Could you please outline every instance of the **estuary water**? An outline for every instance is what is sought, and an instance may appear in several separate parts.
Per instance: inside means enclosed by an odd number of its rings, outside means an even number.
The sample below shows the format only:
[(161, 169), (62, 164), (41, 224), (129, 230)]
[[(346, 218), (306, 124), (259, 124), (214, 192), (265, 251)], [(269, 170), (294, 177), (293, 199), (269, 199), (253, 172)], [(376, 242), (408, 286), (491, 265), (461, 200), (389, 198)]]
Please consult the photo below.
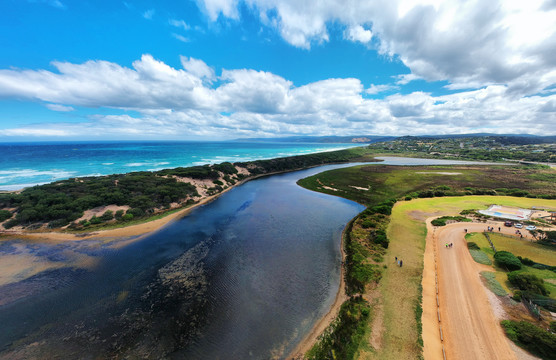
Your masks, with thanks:
[[(340, 278), (340, 237), (345, 224), (364, 208), (360, 205), (341, 198), (309, 191), (296, 185), (296, 180), (327, 170), (355, 164), (325, 166), (257, 179), (230, 190), (214, 201), (196, 209), (189, 215), (151, 235), (120, 247), (94, 240), (45, 244), (31, 243), (16, 239), (0, 242), (0, 256), (8, 257), (31, 253), (38, 259), (60, 264), (59, 268), (41, 272), (25, 280), (0, 286), (0, 358), (124, 358), (257, 359), (284, 358), (329, 308), (335, 298)], [(383, 163), (419, 165), (439, 164), (434, 160), (410, 159), (402, 160), (398, 158)], [(87, 268), (67, 265), (77, 258), (86, 259), (94, 265)]]
[[(97, 258), (99, 263), (91, 270), (61, 269), (27, 280), (23, 290), (33, 294), (0, 306), (0, 345), (8, 358), (17, 352), (25, 357), (112, 357), (215, 359), (263, 359), (286, 356), (331, 305), (339, 285), (340, 237), (345, 224), (364, 208), (360, 205), (341, 198), (308, 191), (295, 184), (297, 180), (324, 170), (353, 165), (332, 165), (258, 179), (233, 189), (212, 202), (193, 211), (190, 215), (143, 239), (116, 250), (91, 240), (88, 244), (30, 245), (28, 250), (52, 260), (64, 261), (69, 251)], [(14, 240), (3, 244), (1, 252), (21, 252), (22, 241)], [(0, 299), (11, 291), (23, 291), (12, 284), (0, 288)], [(39, 283), (51, 285), (33, 291)]]

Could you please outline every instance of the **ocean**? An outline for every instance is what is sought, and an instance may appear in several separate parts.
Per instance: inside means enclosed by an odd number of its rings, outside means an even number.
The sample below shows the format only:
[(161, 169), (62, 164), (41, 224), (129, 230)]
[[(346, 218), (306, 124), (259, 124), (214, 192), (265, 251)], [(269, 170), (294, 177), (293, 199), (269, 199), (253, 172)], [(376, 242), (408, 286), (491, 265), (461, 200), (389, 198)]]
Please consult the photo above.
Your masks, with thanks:
[(219, 163), (227, 161), (232, 162), (257, 160), (343, 149), (362, 145), (356, 144), (288, 143), (254, 142), (203, 142), (169, 141), (143, 141), (139, 142), (52, 142), (30, 143), (0, 143), (0, 190), (14, 190), (74, 177), (96, 176), (137, 171), (153, 171), (170, 168)]

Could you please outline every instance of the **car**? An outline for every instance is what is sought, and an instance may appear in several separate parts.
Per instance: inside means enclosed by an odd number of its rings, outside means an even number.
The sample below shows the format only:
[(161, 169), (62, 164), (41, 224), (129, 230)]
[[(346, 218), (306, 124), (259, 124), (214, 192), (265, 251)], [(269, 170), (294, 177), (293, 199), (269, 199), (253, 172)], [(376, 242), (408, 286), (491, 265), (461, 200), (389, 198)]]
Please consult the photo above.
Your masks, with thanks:
[(532, 225), (530, 225), (526, 227), (526, 230), (530, 231), (535, 230), (536, 230), (536, 226)]
[(504, 224), (504, 226), (508, 227), (512, 227), (513, 226), (513, 222), (509, 221), (506, 221)]
[(519, 223), (515, 223), (514, 226), (514, 227), (519, 229), (523, 228), (523, 224)]

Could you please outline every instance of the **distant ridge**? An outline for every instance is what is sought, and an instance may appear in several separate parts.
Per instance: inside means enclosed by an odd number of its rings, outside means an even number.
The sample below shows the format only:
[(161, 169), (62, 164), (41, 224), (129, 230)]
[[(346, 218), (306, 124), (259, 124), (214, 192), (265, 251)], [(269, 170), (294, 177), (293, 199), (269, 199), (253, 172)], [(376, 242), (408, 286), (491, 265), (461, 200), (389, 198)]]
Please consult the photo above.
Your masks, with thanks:
[(233, 140), (239, 142), (282, 142), (305, 143), (359, 143), (364, 144), (388, 141), (398, 138), (394, 136), (361, 135), (356, 136), (297, 136), (287, 137), (265, 138), (251, 138), (239, 139)]
[(483, 133), (472, 133), (470, 134), (457, 134), (435, 135), (415, 135), (393, 136), (367, 135), (345, 136), (297, 136), (269, 138), (250, 138), (238, 139), (232, 140), (238, 142), (273, 142), (306, 143), (356, 143), (367, 144), (379, 142), (386, 142), (395, 140), (414, 139), (447, 139), (470, 138), (477, 138), (488, 137), (498, 142), (505, 144), (531, 144), (556, 143), (556, 135), (546, 136), (542, 136), (527, 134), (505, 134)]

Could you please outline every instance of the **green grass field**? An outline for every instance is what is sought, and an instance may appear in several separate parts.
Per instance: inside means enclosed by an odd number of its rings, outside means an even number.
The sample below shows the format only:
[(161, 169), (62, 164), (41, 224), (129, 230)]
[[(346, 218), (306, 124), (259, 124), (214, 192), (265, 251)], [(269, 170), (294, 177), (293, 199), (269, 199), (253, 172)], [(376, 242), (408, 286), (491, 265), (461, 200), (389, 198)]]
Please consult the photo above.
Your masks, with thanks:
[[(540, 194), (556, 190), (539, 180), (532, 181), (528, 176), (535, 171), (524, 168), (492, 166), (488, 167), (472, 166), (421, 166), (405, 167), (378, 165), (366, 165), (324, 172), (298, 181), (300, 185), (313, 190), (350, 199), (370, 207), (391, 199), (408, 199), (420, 196), (418, 192), (431, 192), (438, 197), (417, 198), (411, 201), (398, 201), (392, 210), (387, 231), (390, 244), (384, 257), (385, 268), (378, 286), (379, 298), (374, 301), (380, 309), (382, 336), (378, 349), (370, 345), (372, 335), (368, 335), (366, 344), (361, 345), (357, 359), (419, 359), (422, 354), (422, 343), (420, 339), (420, 315), (421, 283), (426, 232), (425, 219), (432, 216), (457, 215), (464, 209), (485, 209), (494, 204), (529, 208), (535, 206), (556, 209), (556, 200), (549, 200), (503, 196), (445, 196), (451, 193), (461, 194), (483, 188), (493, 192), (502, 183), (511, 188), (522, 188)], [(479, 245), (491, 257), (492, 251), (485, 239)], [(403, 259), (404, 264), (401, 269), (394, 262), (394, 256)], [(503, 281), (496, 272), (493, 280)], [(510, 291), (505, 284), (500, 284), (505, 291)]]
[[(507, 251), (524, 258), (528, 258), (536, 262), (552, 266), (556, 265), (556, 249), (535, 243), (529, 240), (524, 240), (517, 237), (510, 237), (495, 233), (489, 233), (491, 240), (498, 251)], [(487, 257), (493, 264), (493, 257), (494, 253), (485, 237), (482, 233), (474, 233), (466, 235), (467, 242), (475, 242), (481, 249), (470, 252), (475, 261), (483, 264), (487, 263), (478, 260)], [(545, 280), (545, 285), (550, 292), (550, 297), (556, 300), (556, 275), (553, 271), (536, 269), (529, 266), (524, 266), (520, 272), (531, 273)], [(492, 265), (496, 270), (494, 276), (507, 293), (512, 293), (511, 286), (507, 279), (507, 272)], [(478, 251), (481, 255), (473, 254)]]
[[(392, 263), (384, 272), (379, 286), (382, 298), (384, 313), (384, 331), (385, 335), (382, 349), (371, 353), (367, 353), (360, 358), (379, 359), (411, 359), (420, 357), (421, 350), (418, 344), (418, 336), (419, 330), (413, 316), (415, 309), (415, 305), (420, 295), (420, 285), (423, 266), (423, 259), (426, 231), (424, 219), (431, 216), (457, 214), (463, 209), (473, 208), (478, 209), (486, 208), (491, 204), (499, 204), (526, 207), (537, 206), (556, 207), (556, 200), (547, 200), (492, 196), (468, 196), (464, 197), (429, 198), (398, 202), (392, 212), (388, 234), (390, 245), (386, 255), (386, 259), (392, 259)], [(487, 241), (482, 234), (472, 234), (477, 238), (482, 237), (484, 241), (467, 240), (474, 241), (482, 248), (491, 249)], [(394, 255), (400, 257), (404, 260), (404, 265), (401, 269), (393, 264)], [(509, 293), (509, 289), (500, 282), (506, 280), (505, 274), (501, 280), (496, 273), (494, 277), (505, 291)]]
[(516, 237), (509, 237), (495, 233), (488, 234), (489, 235), (493, 243), (498, 251), (504, 250), (523, 257), (528, 258), (538, 263), (554, 266), (556, 266), (556, 249), (548, 246), (537, 244), (529, 239), (524, 240)]

